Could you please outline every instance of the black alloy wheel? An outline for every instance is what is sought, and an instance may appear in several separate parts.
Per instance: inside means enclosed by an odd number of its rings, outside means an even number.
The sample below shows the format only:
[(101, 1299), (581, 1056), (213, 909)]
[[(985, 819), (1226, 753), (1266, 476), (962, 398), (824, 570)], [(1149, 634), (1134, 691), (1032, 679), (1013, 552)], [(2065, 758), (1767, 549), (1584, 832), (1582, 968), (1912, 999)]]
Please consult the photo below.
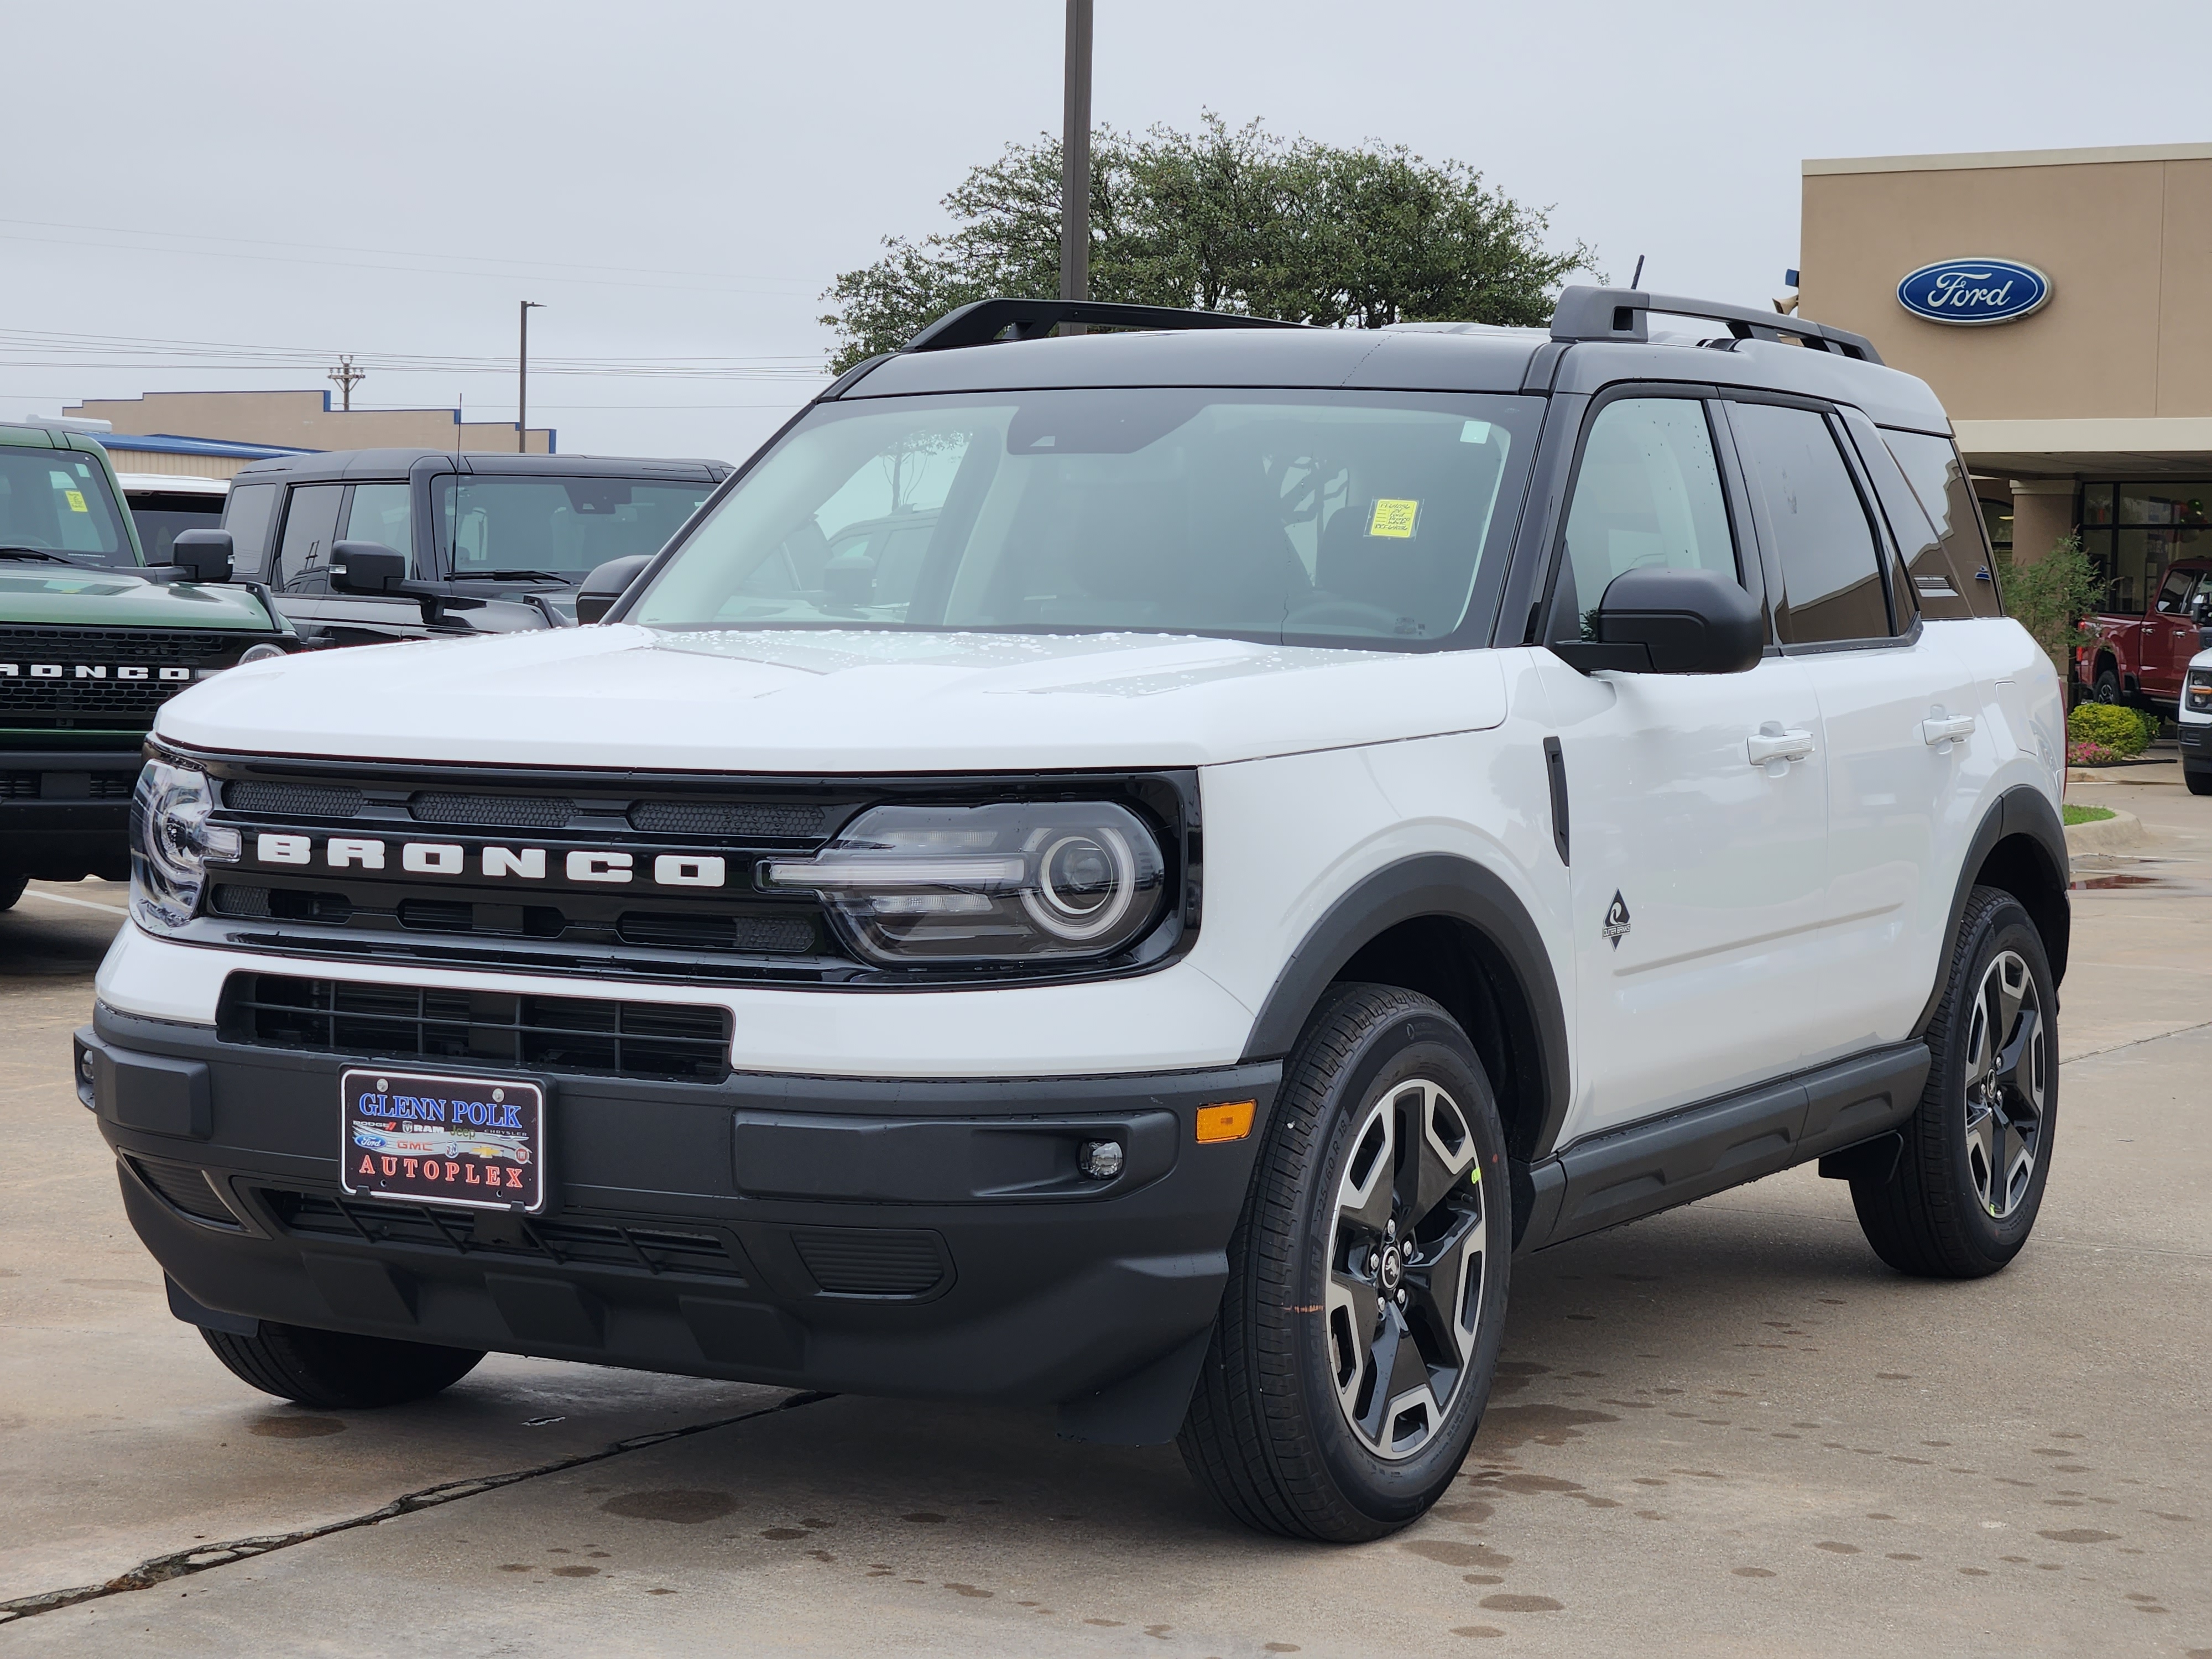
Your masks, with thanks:
[(2057, 1108), (2058, 1066), (2054, 1019), (2056, 993), (2041, 939), (2024, 908), (2010, 893), (1978, 886), (1969, 896), (1936, 1016), (1926, 1034), (1932, 1062), (1920, 1105), (1900, 1130), (1901, 1144), (1893, 1160), (1863, 1159), (1850, 1185), (1854, 1206), (1869, 1243), (1885, 1262), (1902, 1272), (1929, 1277), (1972, 1279), (2000, 1270), (2026, 1245), (2048, 1176)]
[(1470, 1446), (1491, 1389), (1505, 1307), (1511, 1232), (1502, 1131), (1489, 1079), (1461, 1027), (1432, 1000), (1397, 988), (1352, 983), (1333, 988), (1292, 1053), (1230, 1253), (1231, 1277), (1179, 1445), (1194, 1477), (1246, 1525), (1285, 1535), (1348, 1543), (1376, 1538), (1416, 1520), (1449, 1486)]
[(2091, 701), (2102, 704), (2118, 705), (2123, 702), (2121, 684), (2116, 671), (2108, 665), (2100, 668), (2096, 674), (2091, 691)]

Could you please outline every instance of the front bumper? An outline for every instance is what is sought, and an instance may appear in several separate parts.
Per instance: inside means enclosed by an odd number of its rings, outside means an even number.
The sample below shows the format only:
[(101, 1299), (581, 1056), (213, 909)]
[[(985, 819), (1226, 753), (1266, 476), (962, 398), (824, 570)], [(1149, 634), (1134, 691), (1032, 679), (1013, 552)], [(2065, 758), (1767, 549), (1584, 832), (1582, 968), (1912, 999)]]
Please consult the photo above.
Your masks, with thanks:
[[(1276, 1064), (1127, 1076), (957, 1082), (742, 1076), (713, 1085), (546, 1075), (549, 1204), (532, 1221), (340, 1196), (337, 1074), (356, 1058), (224, 1043), (210, 1029), (129, 1016), (102, 1005), (77, 1041), (78, 1090), (116, 1153), (129, 1218), (193, 1313), (835, 1391), (1060, 1405), (1064, 1430), (1085, 1437), (1145, 1443), (1175, 1432), (1226, 1279), (1226, 1251), (1280, 1075)], [(1255, 1099), (1254, 1131), (1239, 1142), (1197, 1144), (1198, 1107)], [(1075, 1168), (1076, 1148), (1087, 1139), (1120, 1139), (1128, 1165), (1111, 1182), (1087, 1182)]]
[(131, 793), (140, 767), (139, 754), (135, 748), (109, 750), (0, 750), (0, 873), (15, 869), (40, 878), (73, 880), (91, 874), (118, 880), (127, 878)]

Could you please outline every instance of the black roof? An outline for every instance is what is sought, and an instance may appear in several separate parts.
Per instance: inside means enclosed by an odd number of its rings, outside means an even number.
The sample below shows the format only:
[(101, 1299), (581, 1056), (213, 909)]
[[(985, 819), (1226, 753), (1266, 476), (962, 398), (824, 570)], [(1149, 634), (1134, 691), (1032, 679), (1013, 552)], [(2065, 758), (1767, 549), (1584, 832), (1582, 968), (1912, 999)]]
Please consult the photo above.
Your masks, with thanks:
[[(842, 399), (1085, 387), (1184, 386), (1529, 393), (1589, 392), (1620, 381), (1651, 380), (1800, 393), (1861, 408), (1878, 423), (1947, 434), (1951, 428), (1939, 402), (1923, 381), (1880, 365), (1869, 342), (1838, 329), (1729, 306), (1625, 290), (1569, 289), (1553, 329), (1508, 329), (1474, 324), (1411, 324), (1372, 330), (1297, 327), (1174, 326), (1174, 312), (1158, 312), (1164, 326), (1142, 331), (1022, 337), (972, 343), (963, 335), (947, 349), (932, 334), (964, 319), (955, 312), (904, 349), (851, 371), (824, 396)], [(1755, 336), (1698, 344), (1698, 330), (1681, 331), (1671, 317), (1720, 318)], [(1040, 324), (1053, 307), (1042, 302), (981, 301), (970, 313), (994, 306), (1037, 311)], [(1777, 333), (1811, 337), (1817, 349), (1771, 337)], [(1632, 312), (1633, 327), (1612, 331), (1620, 312)], [(1586, 327), (1568, 313), (1592, 313)]]
[(409, 478), (421, 463), (434, 463), (430, 470), (476, 475), (563, 477), (592, 477), (717, 483), (733, 469), (719, 460), (461, 452), (425, 447), (390, 447), (302, 453), (262, 459), (240, 469), (234, 483), (276, 480), (316, 482)]

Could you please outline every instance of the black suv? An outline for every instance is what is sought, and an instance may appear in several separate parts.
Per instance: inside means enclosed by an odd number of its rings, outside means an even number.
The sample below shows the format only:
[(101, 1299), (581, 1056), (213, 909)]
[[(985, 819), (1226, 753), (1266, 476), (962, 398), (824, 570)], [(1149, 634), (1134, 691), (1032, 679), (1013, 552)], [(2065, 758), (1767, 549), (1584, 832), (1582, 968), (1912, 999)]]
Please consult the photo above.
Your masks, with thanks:
[[(453, 632), (504, 633), (574, 623), (576, 587), (592, 569), (612, 559), (657, 552), (732, 469), (720, 461), (466, 453), (408, 447), (286, 456), (253, 463), (236, 475), (223, 517), (239, 576), (267, 582), (279, 607), (311, 645), (357, 644)], [(380, 577), (380, 592), (333, 572), (332, 551), (340, 543), (375, 544), (401, 555), (403, 590)]]

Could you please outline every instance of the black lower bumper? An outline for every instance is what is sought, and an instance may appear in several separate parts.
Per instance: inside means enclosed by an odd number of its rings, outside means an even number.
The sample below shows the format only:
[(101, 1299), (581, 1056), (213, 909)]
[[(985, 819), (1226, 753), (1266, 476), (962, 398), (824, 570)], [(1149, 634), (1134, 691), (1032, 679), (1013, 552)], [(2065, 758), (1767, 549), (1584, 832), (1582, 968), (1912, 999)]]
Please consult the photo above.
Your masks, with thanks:
[[(958, 1083), (738, 1077), (720, 1086), (545, 1075), (550, 1202), (538, 1218), (346, 1197), (338, 1183), (340, 1070), (367, 1060), (228, 1044), (209, 1029), (139, 1019), (102, 1007), (78, 1040), (78, 1091), (118, 1154), (126, 1213), (179, 1291), (172, 1304), (240, 1319), (836, 1391), (1059, 1405), (1067, 1433), (1138, 1444), (1173, 1436), (1226, 1279), (1226, 1250), (1279, 1075), (1275, 1064), (1146, 1076)], [(1241, 1141), (1199, 1145), (1194, 1115), (1203, 1104), (1256, 1100), (1253, 1133)], [(1126, 1167), (1111, 1181), (1087, 1180), (1075, 1164), (1084, 1140), (1120, 1139)]]
[(0, 878), (20, 872), (39, 879), (74, 880), (90, 875), (112, 879), (127, 879), (130, 798), (141, 762), (133, 748), (113, 750), (0, 750)]

